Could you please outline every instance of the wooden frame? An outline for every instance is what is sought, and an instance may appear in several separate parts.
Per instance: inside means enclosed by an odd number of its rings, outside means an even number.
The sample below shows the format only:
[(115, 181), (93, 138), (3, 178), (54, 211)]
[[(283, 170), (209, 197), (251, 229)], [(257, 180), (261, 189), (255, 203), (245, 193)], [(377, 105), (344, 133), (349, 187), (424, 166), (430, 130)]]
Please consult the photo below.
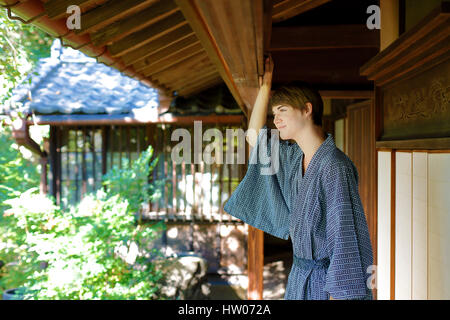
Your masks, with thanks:
[(272, 18), (274, 22), (280, 22), (288, 19), (292, 17), (313, 9), (330, 1), (331, 0), (279, 0), (275, 1), (274, 0), (273, 16)]
[(446, 150), (450, 149), (450, 137), (448, 138), (442, 138), (420, 139), (404, 140), (382, 141), (377, 141), (376, 144), (377, 149), (381, 148), (388, 149), (395, 149), (404, 151), (409, 150)]
[(328, 26), (311, 26), (289, 27), (274, 27), (272, 30), (272, 38), (270, 46), (270, 51), (284, 51), (288, 50), (293, 51), (326, 49), (353, 48), (379, 48), (379, 31), (368, 30), (366, 25), (336, 25), (332, 29)]
[(395, 150), (392, 150), (391, 155), (391, 215), (391, 228), (390, 233), (391, 237), (390, 241), (391, 241), (391, 252), (390, 260), (391, 264), (390, 285), (390, 289), (391, 291), (390, 296), (391, 300), (395, 300), (395, 244), (396, 234), (395, 230), (396, 226), (396, 220), (395, 216), (396, 212), (395, 207), (396, 209), (396, 198), (395, 194), (396, 190), (396, 155)]

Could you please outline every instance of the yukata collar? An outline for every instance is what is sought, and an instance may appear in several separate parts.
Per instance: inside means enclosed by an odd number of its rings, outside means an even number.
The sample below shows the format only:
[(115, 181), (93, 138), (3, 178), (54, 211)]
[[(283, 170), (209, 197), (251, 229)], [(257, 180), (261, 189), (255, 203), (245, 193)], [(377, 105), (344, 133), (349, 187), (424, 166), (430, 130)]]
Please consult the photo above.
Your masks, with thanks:
[(313, 172), (316, 171), (322, 162), (322, 161), (319, 160), (322, 159), (325, 154), (326, 154), (335, 148), (336, 148), (333, 137), (330, 133), (327, 133), (327, 137), (324, 141), (320, 146), (313, 156), (307, 169), (304, 175), (303, 174), (303, 160), (304, 154), (302, 151), (301, 156), (301, 167), (300, 165), (301, 170), (301, 174), (302, 178), (305, 178), (308, 174), (309, 176), (309, 172)]

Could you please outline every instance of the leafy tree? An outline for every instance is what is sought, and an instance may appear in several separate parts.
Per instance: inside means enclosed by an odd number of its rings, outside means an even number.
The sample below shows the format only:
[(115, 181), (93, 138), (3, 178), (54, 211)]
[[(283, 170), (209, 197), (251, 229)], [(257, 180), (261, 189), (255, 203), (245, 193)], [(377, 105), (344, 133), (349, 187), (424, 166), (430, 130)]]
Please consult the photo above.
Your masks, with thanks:
[(32, 24), (24, 24), (19, 21), (9, 19), (6, 10), (0, 10), (0, 104), (4, 103), (11, 95), (11, 91), (18, 83), (22, 82), (29, 73), (41, 58), (50, 56), (50, 50), (53, 38)]
[(39, 187), (40, 179), (40, 175), (38, 166), (30, 160), (24, 158), (21, 153), (11, 134), (11, 128), (8, 126), (0, 126), (0, 199), (0, 222), (1, 224), (3, 211), (6, 207), (3, 201), (17, 196), (21, 193), (33, 187)]
[[(149, 183), (148, 178), (158, 159), (151, 161), (153, 150), (150, 146), (139, 158), (131, 168), (110, 171), (104, 179), (106, 192), (102, 189), (88, 195), (77, 205), (67, 210), (62, 210), (54, 205), (52, 198), (37, 193), (35, 189), (31, 189), (12, 199), (5, 201), (11, 207), (6, 212), (7, 235), (5, 245), (0, 246), (0, 257), (6, 261), (4, 275), (0, 282), (0, 289), (13, 288), (24, 285), (27, 289), (26, 299), (151, 299), (164, 298), (159, 292), (163, 271), (151, 260), (159, 256), (158, 249), (151, 249), (151, 241), (157, 237), (164, 224), (147, 225), (138, 223), (136, 212), (139, 205), (157, 196), (154, 187), (154, 182)], [(127, 186), (131, 192), (125, 191), (123, 186)], [(130, 177), (137, 177), (133, 181)]]

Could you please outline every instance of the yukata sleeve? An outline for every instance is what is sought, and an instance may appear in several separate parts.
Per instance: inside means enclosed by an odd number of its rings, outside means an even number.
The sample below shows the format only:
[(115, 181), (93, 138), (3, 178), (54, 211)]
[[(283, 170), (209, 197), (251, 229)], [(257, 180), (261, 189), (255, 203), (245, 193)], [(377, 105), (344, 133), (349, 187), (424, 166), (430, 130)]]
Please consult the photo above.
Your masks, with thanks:
[(288, 184), (285, 180), (288, 173), (288, 162), (285, 158), (290, 147), (286, 141), (282, 141), (276, 136), (270, 136), (270, 130), (265, 126), (259, 131), (257, 142), (250, 154), (248, 167), (246, 174), (224, 206), (224, 210), (231, 215), (240, 219), (244, 222), (272, 235), (279, 238), (288, 239), (289, 235), (289, 214), (290, 190), (287, 189)]
[(324, 289), (335, 299), (372, 299), (372, 294), (368, 286), (368, 267), (372, 265), (372, 250), (367, 223), (361, 201), (358, 193), (357, 176), (356, 168), (340, 165), (331, 167), (324, 181), (324, 198), (326, 214), (326, 226), (327, 250), (330, 260), (330, 264), (327, 271), (326, 282)]

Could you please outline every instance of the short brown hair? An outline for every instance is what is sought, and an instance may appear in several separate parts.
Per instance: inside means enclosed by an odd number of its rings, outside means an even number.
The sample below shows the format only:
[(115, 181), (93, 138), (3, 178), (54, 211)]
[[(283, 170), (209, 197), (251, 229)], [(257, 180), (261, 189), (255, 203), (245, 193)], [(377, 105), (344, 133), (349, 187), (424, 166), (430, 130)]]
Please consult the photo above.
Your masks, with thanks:
[(312, 115), (313, 121), (315, 125), (322, 126), (323, 106), (323, 102), (321, 97), (318, 91), (306, 83), (302, 82), (292, 82), (288, 84), (275, 89), (269, 103), (270, 109), (275, 105), (283, 104), (287, 104), (297, 109), (304, 110), (306, 103), (309, 102), (312, 104)]

